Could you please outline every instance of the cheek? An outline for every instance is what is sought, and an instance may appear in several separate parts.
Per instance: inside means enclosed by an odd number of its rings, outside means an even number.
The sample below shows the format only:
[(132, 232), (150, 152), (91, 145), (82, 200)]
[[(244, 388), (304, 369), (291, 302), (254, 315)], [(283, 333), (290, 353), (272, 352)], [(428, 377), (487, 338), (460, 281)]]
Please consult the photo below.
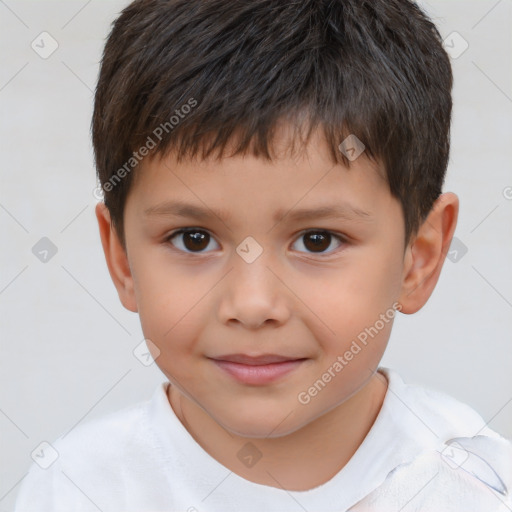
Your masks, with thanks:
[[(396, 251), (377, 250), (373, 249), (359, 253), (358, 257), (342, 266), (335, 272), (330, 273), (329, 278), (319, 279), (317, 287), (309, 286), (310, 292), (307, 296), (307, 302), (315, 314), (307, 316), (310, 318), (308, 327), (313, 333), (323, 352), (321, 364), (324, 372), (323, 379), (333, 383), (324, 396), (337, 400), (355, 391), (369, 378), (380, 362), (390, 336), (393, 320), (399, 307), (395, 301), (399, 294), (400, 285), (400, 261)], [(301, 285), (306, 289), (308, 282)]]
[(179, 272), (177, 268), (172, 266), (163, 258), (151, 258), (147, 255), (137, 260), (137, 271), (134, 278), (134, 283), (141, 324), (144, 336), (152, 341), (159, 349), (166, 360), (171, 353), (176, 361), (183, 354), (191, 352), (194, 346), (194, 342), (197, 338), (208, 313), (205, 309), (208, 301), (202, 300), (212, 287), (207, 280), (201, 276)]
[(338, 268), (321, 275), (313, 283), (309, 277), (304, 278), (297, 293), (310, 308), (314, 315), (310, 315), (316, 326), (315, 331), (319, 334), (323, 333), (341, 341), (355, 336), (366, 327), (373, 325), (380, 317), (390, 309), (398, 296), (400, 291), (401, 264), (396, 252), (384, 252), (370, 249), (357, 254)]

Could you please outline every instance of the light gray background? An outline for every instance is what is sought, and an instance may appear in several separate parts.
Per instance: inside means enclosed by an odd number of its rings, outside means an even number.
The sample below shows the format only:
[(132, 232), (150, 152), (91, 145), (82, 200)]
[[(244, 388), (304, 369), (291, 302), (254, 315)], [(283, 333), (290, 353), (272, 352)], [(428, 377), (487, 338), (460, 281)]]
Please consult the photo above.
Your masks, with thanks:
[[(1, 161), (0, 219), (3, 243), (0, 253), (1, 376), (0, 395), (0, 426), (1, 436), (0, 511), (11, 510), (20, 484), (31, 462), (30, 453), (43, 441), (51, 441), (81, 422), (148, 398), (164, 376), (156, 366), (144, 366), (132, 353), (143, 339), (137, 315), (122, 309), (105, 264), (94, 215), (96, 185), (89, 131), (93, 95), (103, 44), (112, 20), (127, 1), (26, 1), (0, 0), (0, 34), (3, 59), (0, 67)], [(440, 389), (471, 405), (500, 433), (512, 438), (512, 269), (512, 115), (511, 37), (512, 1), (423, 1), (445, 38), (455, 30), (470, 46), (452, 62), (455, 78), (451, 160), (445, 189), (459, 194), (461, 209), (456, 235), (468, 250), (457, 262), (446, 261), (439, 283), (428, 304), (418, 314), (398, 316), (383, 364), (396, 369), (405, 380)], [(30, 47), (43, 30), (49, 32), (60, 47), (45, 60)], [(31, 249), (45, 235), (59, 248), (57, 254), (44, 264), (36, 258)], [(453, 52), (462, 50), (464, 42), (456, 35)]]

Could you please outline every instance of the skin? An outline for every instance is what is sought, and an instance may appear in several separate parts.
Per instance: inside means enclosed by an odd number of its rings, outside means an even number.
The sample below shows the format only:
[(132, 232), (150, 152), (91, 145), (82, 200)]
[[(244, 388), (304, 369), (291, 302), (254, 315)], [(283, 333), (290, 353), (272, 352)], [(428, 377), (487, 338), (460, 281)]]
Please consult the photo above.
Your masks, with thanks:
[[(404, 247), (404, 219), (399, 201), (391, 195), (382, 169), (363, 154), (347, 168), (330, 162), (325, 142), (317, 131), (301, 154), (292, 156), (284, 149), (290, 132), (283, 128), (279, 130), (272, 163), (249, 155), (199, 161), (190, 159), (177, 163), (173, 155), (145, 159), (128, 196), (125, 209), (126, 252), (122, 247), (103, 202), (97, 205), (96, 212), (108, 268), (124, 307), (139, 314), (143, 331), (157, 364), (170, 381), (168, 401), (183, 425), (205, 451), (234, 473), (254, 482), (290, 490), (307, 490), (327, 482), (349, 461), (375, 422), (387, 390), (386, 378), (376, 371), (391, 333), (392, 320), (385, 324), (331, 380), (305, 404), (298, 400), (299, 393), (306, 392), (350, 347), (357, 336), (397, 304), (402, 313), (413, 314), (426, 303), (436, 284), (457, 223), (458, 197), (451, 193), (442, 194), (418, 231)], [(274, 354), (307, 359), (292, 372), (271, 383), (251, 386), (231, 378), (211, 358), (236, 353), (255, 355)], [(146, 210), (176, 199), (213, 210), (224, 210), (225, 220), (213, 214), (202, 220), (159, 213), (147, 214)], [(348, 214), (340, 218), (313, 218), (291, 221), (291, 215), (296, 209), (349, 204), (368, 213), (362, 217)], [(250, 235), (264, 251), (249, 264), (235, 249)], [(250, 441), (263, 457), (249, 468), (236, 455)], [(175, 231), (188, 226), (207, 234), (199, 249), (183, 234), (170, 238)], [(311, 230), (328, 231), (324, 244), (317, 248), (311, 240)], [(277, 222), (272, 216), (280, 209), (290, 213)]]

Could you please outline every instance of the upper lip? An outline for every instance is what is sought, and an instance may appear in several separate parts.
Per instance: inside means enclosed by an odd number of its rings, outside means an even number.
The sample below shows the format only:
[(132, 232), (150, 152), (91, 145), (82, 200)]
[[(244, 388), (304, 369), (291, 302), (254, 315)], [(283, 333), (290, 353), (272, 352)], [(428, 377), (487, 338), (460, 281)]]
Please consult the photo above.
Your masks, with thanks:
[(230, 354), (211, 358), (219, 361), (225, 361), (249, 365), (262, 365), (302, 359), (306, 358), (293, 357), (273, 354), (267, 354), (255, 356), (251, 356), (244, 354)]

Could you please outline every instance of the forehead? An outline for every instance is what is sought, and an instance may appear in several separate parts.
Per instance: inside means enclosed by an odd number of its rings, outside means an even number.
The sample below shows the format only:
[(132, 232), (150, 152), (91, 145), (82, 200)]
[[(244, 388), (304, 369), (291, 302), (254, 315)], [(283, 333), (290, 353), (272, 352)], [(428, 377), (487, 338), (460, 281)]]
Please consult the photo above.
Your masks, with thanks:
[(142, 215), (182, 215), (202, 221), (210, 215), (225, 221), (232, 220), (232, 216), (250, 215), (252, 211), (266, 216), (276, 222), (285, 218), (289, 220), (304, 220), (314, 215), (326, 217), (347, 216), (363, 219), (377, 207), (390, 199), (390, 193), (385, 174), (380, 164), (367, 158), (364, 152), (347, 167), (340, 163), (333, 163), (330, 151), (319, 131), (313, 134), (307, 145), (294, 152), (290, 151), (290, 129), (284, 129), (276, 137), (273, 146), (275, 150), (272, 161), (249, 154), (202, 159), (197, 157), (178, 160), (172, 151), (166, 155), (144, 160), (133, 184), (128, 199), (137, 203), (138, 213)]

